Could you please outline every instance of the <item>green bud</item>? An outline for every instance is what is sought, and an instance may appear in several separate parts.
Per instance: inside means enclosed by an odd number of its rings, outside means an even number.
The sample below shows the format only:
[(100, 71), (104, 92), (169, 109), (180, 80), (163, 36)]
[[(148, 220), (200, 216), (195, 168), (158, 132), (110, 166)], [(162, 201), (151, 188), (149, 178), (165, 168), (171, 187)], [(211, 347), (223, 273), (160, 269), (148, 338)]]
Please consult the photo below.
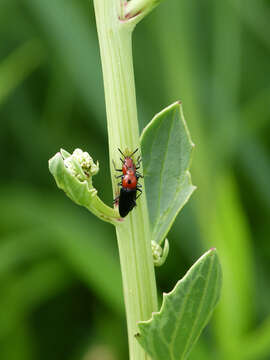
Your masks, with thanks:
[(71, 154), (61, 148), (61, 152), (57, 153), (53, 158), (49, 160), (49, 169), (54, 177), (58, 187), (64, 191), (76, 204), (86, 207), (90, 211), (103, 220), (115, 224), (124, 220), (120, 216), (117, 210), (109, 207), (101, 201), (101, 200), (97, 195), (97, 190), (93, 187), (92, 178), (99, 170), (98, 162), (95, 164), (91, 156), (87, 152), (83, 152), (81, 149), (77, 149)]
[(153, 261), (155, 266), (159, 266), (163, 265), (166, 260), (167, 257), (169, 252), (169, 243), (167, 237), (165, 240), (164, 248), (162, 249), (161, 245), (159, 245), (156, 241), (152, 240), (151, 242), (152, 248)]

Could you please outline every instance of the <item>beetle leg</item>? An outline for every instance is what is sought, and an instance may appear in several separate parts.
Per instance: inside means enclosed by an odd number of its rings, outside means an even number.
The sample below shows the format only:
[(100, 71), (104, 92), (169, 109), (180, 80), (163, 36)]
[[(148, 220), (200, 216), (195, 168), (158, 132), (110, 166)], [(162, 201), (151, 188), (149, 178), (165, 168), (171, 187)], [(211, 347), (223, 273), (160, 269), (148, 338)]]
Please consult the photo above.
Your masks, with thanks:
[(116, 204), (118, 201), (120, 196), (118, 196), (113, 200), (113, 204)]
[(112, 161), (114, 168), (114, 170), (117, 171), (122, 172), (122, 169), (117, 169), (115, 163), (113, 159)]
[(141, 196), (142, 192), (143, 191), (137, 188), (137, 192), (138, 190), (140, 192), (138, 196), (136, 196), (136, 200)]

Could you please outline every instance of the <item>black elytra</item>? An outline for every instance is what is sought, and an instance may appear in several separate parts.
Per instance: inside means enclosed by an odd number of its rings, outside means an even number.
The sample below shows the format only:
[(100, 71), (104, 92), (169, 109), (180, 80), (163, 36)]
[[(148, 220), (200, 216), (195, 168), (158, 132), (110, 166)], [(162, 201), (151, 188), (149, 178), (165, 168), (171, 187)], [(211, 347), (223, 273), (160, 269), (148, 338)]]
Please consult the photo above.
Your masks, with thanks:
[(134, 189), (123, 188), (123, 186), (120, 190), (119, 200), (118, 205), (119, 203), (119, 213), (121, 217), (123, 217), (127, 216), (130, 211), (136, 206), (136, 195), (137, 191), (138, 190)]

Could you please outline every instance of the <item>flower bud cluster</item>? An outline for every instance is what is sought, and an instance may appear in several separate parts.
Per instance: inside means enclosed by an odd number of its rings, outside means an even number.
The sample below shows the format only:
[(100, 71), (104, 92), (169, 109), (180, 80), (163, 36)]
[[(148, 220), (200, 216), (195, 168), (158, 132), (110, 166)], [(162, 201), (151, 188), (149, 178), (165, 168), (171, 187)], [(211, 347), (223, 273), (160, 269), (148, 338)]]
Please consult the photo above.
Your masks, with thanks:
[(159, 262), (161, 258), (163, 251), (162, 247), (155, 241), (152, 240), (151, 242), (152, 248), (152, 252), (154, 264), (156, 262)]
[(167, 257), (169, 252), (169, 243), (167, 238), (166, 237), (165, 242), (163, 249), (160, 244), (153, 240), (151, 241), (152, 251), (153, 261), (155, 266), (159, 266), (163, 265), (166, 260)]
[(86, 152), (84, 152), (80, 149), (75, 149), (73, 153), (73, 154), (66, 158), (65, 157), (64, 163), (66, 167), (72, 174), (73, 175), (78, 178), (78, 180), (82, 181), (86, 180), (96, 174), (99, 170), (99, 166), (98, 162), (95, 164), (91, 156)]

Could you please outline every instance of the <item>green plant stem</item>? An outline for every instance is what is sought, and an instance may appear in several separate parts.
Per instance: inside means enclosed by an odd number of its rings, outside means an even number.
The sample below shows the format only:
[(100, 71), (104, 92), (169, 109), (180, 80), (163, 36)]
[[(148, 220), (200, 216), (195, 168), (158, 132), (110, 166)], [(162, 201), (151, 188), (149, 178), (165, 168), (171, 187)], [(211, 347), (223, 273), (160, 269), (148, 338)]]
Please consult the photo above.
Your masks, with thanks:
[[(117, 195), (117, 183), (115, 177), (115, 172), (112, 165), (112, 159), (119, 165), (119, 154), (117, 149), (121, 148), (124, 152), (127, 149), (131, 151), (136, 149), (139, 145), (139, 135), (132, 55), (132, 34), (133, 26), (131, 22), (119, 20), (119, 14), (121, 14), (120, 1), (116, 0), (94, 0), (95, 11), (99, 40), (103, 73), (108, 128), (111, 171), (114, 195)], [(157, 311), (157, 299), (155, 278), (151, 247), (149, 220), (145, 194), (143, 193), (139, 200), (136, 208), (126, 217), (122, 223), (116, 226), (116, 230), (119, 249), (127, 320), (129, 342), (130, 360), (150, 359), (133, 336), (137, 333), (137, 321), (150, 319), (152, 311)]]

